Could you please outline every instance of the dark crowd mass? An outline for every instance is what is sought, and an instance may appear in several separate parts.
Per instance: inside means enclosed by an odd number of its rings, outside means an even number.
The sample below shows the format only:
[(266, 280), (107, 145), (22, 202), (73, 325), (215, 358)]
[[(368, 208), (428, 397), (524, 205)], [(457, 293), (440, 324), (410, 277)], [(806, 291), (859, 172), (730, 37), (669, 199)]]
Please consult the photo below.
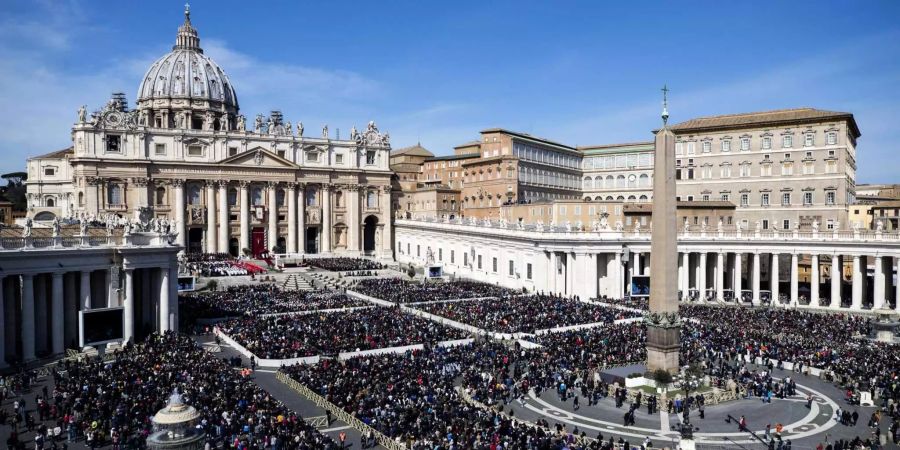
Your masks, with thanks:
[(372, 271), (386, 268), (382, 263), (369, 259), (342, 257), (324, 257), (322, 258), (308, 258), (303, 261), (303, 265), (318, 268), (326, 271), (343, 272)]
[(465, 280), (460, 280), (448, 282), (437, 281), (431, 282), (412, 282), (395, 278), (389, 279), (368, 279), (362, 280), (356, 284), (353, 290), (365, 295), (396, 303), (410, 303), (456, 299), (494, 297), (516, 295), (515, 291), (495, 285)]
[[(37, 431), (39, 436), (46, 436), (49, 430), (60, 430), (59, 434), (46, 442), (47, 448), (79, 441), (92, 448), (112, 445), (114, 449), (133, 449), (146, 448), (146, 439), (152, 429), (151, 417), (161, 409), (176, 389), (183, 396), (184, 402), (196, 408), (201, 415), (197, 428), (204, 433), (208, 448), (281, 449), (313, 450), (318, 449), (337, 449), (338, 445), (312, 427), (299, 416), (239, 372), (232, 369), (222, 360), (202, 349), (189, 337), (173, 333), (151, 335), (141, 344), (127, 346), (114, 361), (104, 362), (98, 358), (78, 362), (66, 360), (53, 373), (53, 388), (36, 395), (35, 402), (38, 418), (25, 413), (25, 398), (15, 402), (12, 411), (3, 410), (2, 414), (16, 424), (7, 443), (8, 448), (17, 448), (19, 423), (24, 428)], [(41, 437), (29, 444), (42, 449), (45, 443)]]
[(449, 319), (491, 331), (505, 333), (528, 332), (566, 326), (602, 322), (612, 322), (616, 320), (637, 317), (638, 313), (584, 302), (564, 297), (536, 294), (538, 295), (517, 296), (456, 302), (432, 303), (416, 306), (417, 309)]
[(239, 343), (260, 359), (284, 359), (324, 355), (333, 355), (339, 353), (436, 342), (467, 338), (466, 332), (439, 324), (433, 321), (402, 312), (399, 308), (373, 307), (347, 312), (318, 313), (271, 317), (250, 317), (230, 320), (220, 325), (220, 330)]
[(189, 317), (202, 319), (241, 316), (254, 316), (266, 314), (296, 312), (366, 306), (371, 305), (368, 302), (350, 297), (340, 291), (319, 291), (283, 290), (273, 285), (257, 285), (253, 286), (233, 286), (224, 290), (183, 295), (179, 299), (180, 313)]

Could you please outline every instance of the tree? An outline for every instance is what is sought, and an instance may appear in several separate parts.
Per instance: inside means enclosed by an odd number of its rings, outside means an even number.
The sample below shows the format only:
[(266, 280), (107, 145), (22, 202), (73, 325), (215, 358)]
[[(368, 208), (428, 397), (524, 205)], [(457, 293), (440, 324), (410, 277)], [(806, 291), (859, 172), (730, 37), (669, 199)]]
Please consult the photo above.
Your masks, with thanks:
[(26, 194), (26, 188), (24, 183), (27, 179), (27, 172), (11, 172), (0, 175), (0, 178), (7, 180), (5, 192), (6, 199), (12, 204), (14, 210), (19, 211), (23, 211), (27, 209)]

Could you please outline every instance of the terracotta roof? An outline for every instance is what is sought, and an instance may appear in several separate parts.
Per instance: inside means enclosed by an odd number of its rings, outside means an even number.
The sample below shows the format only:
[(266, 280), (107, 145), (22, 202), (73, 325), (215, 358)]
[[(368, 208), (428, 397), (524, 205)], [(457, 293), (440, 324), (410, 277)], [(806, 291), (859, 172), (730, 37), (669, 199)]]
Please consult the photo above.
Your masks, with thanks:
[(466, 159), (480, 157), (480, 153), (469, 153), (465, 154), (458, 154), (450, 155), (438, 156), (427, 158), (423, 161), (428, 162), (436, 161)]
[(546, 144), (560, 147), (574, 151), (574, 147), (544, 138), (534, 136), (527, 133), (518, 132), (501, 128), (490, 128), (480, 131), (481, 134), (493, 133), (497, 132), (511, 135), (517, 137), (526, 139)]
[(472, 141), (461, 144), (454, 147), (455, 148), (461, 148), (465, 147), (476, 146), (480, 145), (481, 142), (476, 140), (474, 141)]
[(65, 157), (67, 155), (74, 154), (73, 146), (67, 148), (55, 151), (45, 154), (28, 158), (29, 160), (34, 159), (56, 159)]
[(701, 117), (688, 120), (674, 125), (669, 128), (673, 131), (695, 131), (715, 129), (728, 129), (770, 125), (780, 125), (800, 122), (805, 123), (832, 119), (837, 120), (847, 120), (855, 137), (860, 137), (860, 133), (852, 113), (821, 110), (812, 108), (796, 108), (758, 112)]
[(390, 156), (398, 156), (402, 155), (421, 156), (430, 157), (434, 156), (434, 154), (419, 144), (415, 144), (417, 145), (402, 148), (395, 150), (391, 152)]

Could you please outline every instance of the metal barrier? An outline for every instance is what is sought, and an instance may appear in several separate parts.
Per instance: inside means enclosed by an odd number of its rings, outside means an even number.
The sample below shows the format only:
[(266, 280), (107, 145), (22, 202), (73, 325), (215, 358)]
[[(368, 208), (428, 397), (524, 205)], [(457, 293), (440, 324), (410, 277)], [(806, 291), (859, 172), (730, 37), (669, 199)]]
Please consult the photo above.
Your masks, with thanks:
[(331, 412), (337, 419), (346, 423), (360, 432), (366, 434), (373, 433), (378, 443), (389, 450), (407, 450), (406, 446), (391, 439), (379, 431), (363, 422), (327, 400), (300, 383), (293, 379), (282, 371), (278, 371), (275, 378), (319, 406)]
[(304, 417), (304, 421), (308, 423), (311, 426), (315, 428), (320, 430), (328, 427), (329, 425), (328, 420), (328, 416), (324, 415), (321, 416)]

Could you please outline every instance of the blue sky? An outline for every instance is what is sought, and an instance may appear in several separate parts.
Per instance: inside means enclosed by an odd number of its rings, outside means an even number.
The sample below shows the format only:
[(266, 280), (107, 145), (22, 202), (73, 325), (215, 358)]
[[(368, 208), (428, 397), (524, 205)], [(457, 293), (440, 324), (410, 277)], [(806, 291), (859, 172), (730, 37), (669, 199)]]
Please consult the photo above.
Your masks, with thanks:
[[(302, 120), (308, 130), (317, 130), (326, 123), (346, 136), (352, 124), (360, 128), (371, 119), (390, 134), (395, 148), (420, 142), (437, 154), (450, 154), (453, 146), (476, 138), (483, 128), (504, 127), (575, 145), (650, 140), (650, 130), (659, 125), (660, 87), (666, 82), (670, 89), (672, 122), (699, 116), (806, 106), (854, 113), (864, 136), (859, 140), (858, 182), (898, 182), (898, 141), (894, 125), (900, 112), (900, 1), (687, 2), (466, 1), (308, 2), (285, 1), (241, 2), (200, 0), (191, 2), (192, 18), (204, 49), (228, 73), (238, 93), (242, 112), (249, 117), (279, 108), (291, 122)], [(1, 171), (23, 170), (26, 157), (66, 147), (78, 105), (99, 108), (113, 91), (124, 91), (132, 103), (142, 75), (152, 62), (170, 49), (182, 19), (183, 1), (3, 1), (0, 5), (0, 139)]]

